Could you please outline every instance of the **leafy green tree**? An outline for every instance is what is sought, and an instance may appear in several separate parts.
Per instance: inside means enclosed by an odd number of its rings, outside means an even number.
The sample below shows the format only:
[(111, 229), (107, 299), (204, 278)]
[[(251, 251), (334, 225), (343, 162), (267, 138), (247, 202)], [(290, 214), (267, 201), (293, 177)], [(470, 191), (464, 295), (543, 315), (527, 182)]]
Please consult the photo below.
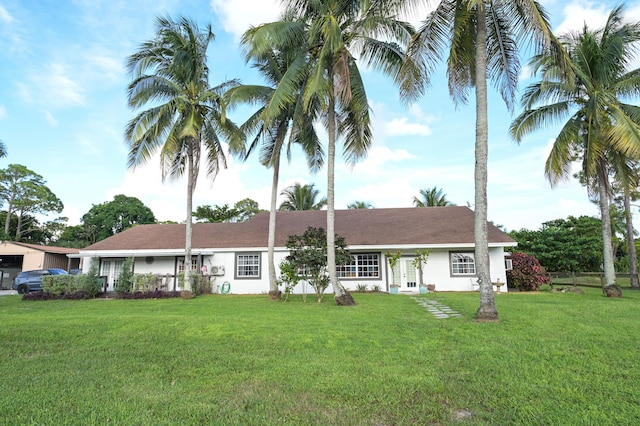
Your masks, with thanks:
[(151, 224), (157, 222), (152, 210), (136, 197), (129, 197), (121, 194), (115, 196), (113, 200), (92, 206), (90, 210), (82, 217), (82, 221), (84, 229), (90, 243), (94, 243), (114, 235), (132, 227), (138, 224)]
[(311, 108), (304, 109), (301, 98), (302, 88), (297, 88), (294, 96), (282, 104), (278, 104), (277, 91), (278, 84), (290, 70), (295, 70), (296, 66), (306, 66), (305, 58), (299, 54), (300, 46), (272, 46), (266, 49), (261, 49), (259, 39), (254, 38), (256, 30), (250, 29), (244, 34), (242, 42), (247, 51), (246, 58), (260, 73), (268, 85), (241, 85), (228, 91), (230, 106), (240, 103), (248, 103), (256, 105), (258, 109), (240, 126), (244, 133), (253, 136), (248, 145), (245, 160), (260, 146), (260, 163), (273, 169), (268, 238), (268, 262), (270, 289), (269, 295), (274, 301), (280, 297), (278, 286), (274, 256), (275, 248), (275, 235), (280, 162), (283, 151), (286, 147), (287, 159), (291, 159), (292, 145), (297, 144), (301, 146), (306, 155), (309, 168), (314, 174), (323, 165), (324, 153), (314, 126), (316, 114)]
[(6, 157), (8, 153), (7, 148), (5, 144), (1, 139), (0, 142), (0, 158)]
[[(156, 36), (141, 45), (137, 52), (127, 58), (127, 66), (134, 78), (128, 88), (128, 102), (130, 107), (135, 110), (148, 106), (127, 124), (125, 133), (130, 148), (128, 162), (130, 169), (145, 163), (159, 149), (163, 177), (175, 178), (187, 174), (187, 192), (185, 250), (185, 264), (191, 264), (192, 234), (192, 202), (201, 160), (207, 161), (207, 175), (215, 177), (221, 167), (226, 167), (226, 161), (220, 135), (226, 136), (233, 152), (238, 145), (238, 130), (226, 116), (222, 95), (225, 90), (235, 85), (236, 81), (228, 81), (211, 88), (208, 80), (207, 49), (214, 36), (210, 24), (203, 31), (192, 20), (182, 17), (176, 22), (166, 18), (157, 18)], [(190, 291), (190, 270), (186, 267), (185, 290)]]
[(286, 198), (280, 205), (279, 210), (284, 211), (316, 210), (320, 210), (327, 205), (327, 200), (325, 197), (318, 199), (320, 191), (316, 189), (314, 184), (301, 185), (300, 183), (295, 183), (295, 184), (287, 188), (280, 194)]
[[(4, 232), (6, 238), (15, 238), (16, 242), (20, 240), (25, 222), (33, 220), (35, 215), (46, 214), (53, 212), (61, 212), (64, 208), (62, 203), (48, 187), (42, 176), (22, 165), (10, 164), (7, 168), (0, 170), (0, 199), (7, 205)], [(9, 233), (11, 220), (14, 215), (17, 219), (15, 233)]]
[(347, 205), (348, 210), (349, 209), (369, 209), (374, 208), (371, 202), (365, 201), (355, 201)]
[(623, 24), (623, 7), (619, 6), (611, 12), (604, 27), (598, 30), (592, 30), (585, 26), (580, 32), (562, 35), (561, 39), (569, 53), (576, 75), (568, 76), (559, 72), (562, 66), (553, 55), (542, 53), (532, 59), (531, 64), (541, 77), (540, 81), (529, 86), (523, 96), (522, 101), (525, 111), (515, 119), (510, 128), (511, 136), (519, 143), (528, 133), (568, 117), (555, 141), (545, 166), (545, 173), (552, 186), (569, 176), (572, 163), (580, 158), (582, 165), (582, 171), (588, 183), (595, 182), (599, 202), (602, 222), (603, 254), (605, 281), (607, 286), (615, 285), (614, 257), (609, 209), (612, 156), (621, 155), (636, 159), (640, 156), (640, 107), (622, 101), (637, 96), (640, 90), (640, 69), (627, 71), (634, 57), (635, 45), (640, 39), (640, 23)]
[(315, 0), (285, 0), (286, 16), (292, 18), (258, 26), (254, 33), (256, 51), (266, 51), (274, 46), (298, 48), (298, 57), (293, 61), (297, 66), (291, 67), (278, 84), (274, 98), (276, 107), (268, 119), (276, 115), (276, 111), (287, 107), (302, 89), (302, 103), (305, 111), (315, 111), (319, 108), (320, 118), (328, 133), (327, 154), (327, 236), (329, 277), (335, 291), (335, 300), (340, 305), (350, 305), (355, 303), (350, 295), (337, 279), (335, 244), (335, 159), (336, 143), (340, 137), (344, 140), (344, 156), (348, 163), (355, 163), (366, 155), (371, 144), (372, 134), (368, 100), (356, 59), (360, 62), (391, 75), (397, 74), (404, 53), (400, 47), (408, 42), (413, 32), (409, 24), (395, 19), (385, 3), (356, 0), (319, 1)]
[(595, 272), (601, 270), (602, 260), (602, 237), (601, 230), (602, 224), (601, 220), (587, 216), (570, 216), (566, 219), (557, 219), (543, 223), (539, 230), (529, 230), (525, 229), (510, 232), (509, 235), (518, 242), (518, 246), (514, 247), (514, 251), (527, 253), (538, 259), (541, 265), (549, 271), (556, 272)]
[(86, 227), (82, 225), (76, 225), (72, 226), (65, 226), (58, 238), (52, 241), (52, 245), (64, 247), (77, 248), (83, 248), (92, 244), (90, 236)]
[[(508, 108), (512, 109), (520, 71), (518, 42), (526, 38), (532, 39), (535, 50), (553, 46), (557, 54), (564, 58), (562, 49), (556, 44), (545, 12), (536, 0), (487, 1), (471, 0), (442, 0), (429, 15), (408, 47), (405, 63), (399, 75), (401, 86), (401, 98), (411, 101), (423, 94), (428, 86), (444, 51), (448, 48), (447, 71), (450, 94), (456, 103), (466, 103), (471, 88), (475, 88), (476, 115), (475, 168), (474, 179), (475, 193), (474, 226), (475, 257), (480, 293), (480, 306), (476, 314), (476, 320), (498, 321), (498, 316), (490, 276), (488, 242), (487, 213), (488, 104), (487, 79), (491, 79), (495, 84)], [(390, 1), (393, 5), (412, 6), (421, 2), (421, 0)]]
[(208, 205), (198, 206), (192, 215), (200, 222), (219, 223), (244, 222), (248, 220), (258, 213), (262, 211), (256, 201), (249, 198), (246, 198), (235, 203), (234, 207), (229, 207), (228, 203), (221, 206), (216, 205), (212, 207)]
[(208, 205), (198, 206), (193, 213), (193, 217), (195, 217), (197, 221), (201, 222), (216, 223), (226, 223), (233, 222), (238, 213), (236, 209), (232, 208), (227, 204), (220, 206), (216, 205), (212, 207)]
[(234, 209), (236, 209), (237, 213), (235, 220), (237, 222), (245, 222), (249, 220), (258, 213), (259, 213), (265, 210), (260, 209), (258, 202), (250, 198), (246, 198), (239, 201), (234, 204)]
[(413, 203), (415, 207), (425, 207), (448, 206), (452, 206), (456, 205), (446, 199), (446, 194), (444, 194), (443, 189), (439, 189), (434, 186), (433, 188), (420, 190), (420, 198), (414, 196)]
[[(325, 291), (329, 284), (327, 257), (328, 250), (327, 245), (326, 231), (322, 228), (309, 227), (302, 235), (295, 235), (289, 236), (286, 246), (290, 253), (285, 259), (293, 266), (294, 270), (303, 271), (305, 276), (309, 283), (314, 289), (318, 298), (318, 302), (321, 302)], [(352, 261), (352, 257), (346, 249), (346, 243), (343, 237), (336, 235), (335, 240), (336, 261), (337, 265), (345, 265)]]

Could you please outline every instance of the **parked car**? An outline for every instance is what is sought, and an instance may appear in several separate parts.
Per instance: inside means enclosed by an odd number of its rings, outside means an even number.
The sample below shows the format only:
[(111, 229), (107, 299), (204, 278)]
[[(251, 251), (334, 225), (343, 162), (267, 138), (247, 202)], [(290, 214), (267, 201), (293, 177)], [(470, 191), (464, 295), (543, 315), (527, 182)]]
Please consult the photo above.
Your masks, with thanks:
[(50, 269), (43, 269), (24, 271), (18, 274), (14, 281), (13, 288), (18, 291), (19, 294), (29, 293), (31, 291), (42, 291), (42, 277), (48, 275), (61, 275), (68, 274), (65, 270), (52, 268)]

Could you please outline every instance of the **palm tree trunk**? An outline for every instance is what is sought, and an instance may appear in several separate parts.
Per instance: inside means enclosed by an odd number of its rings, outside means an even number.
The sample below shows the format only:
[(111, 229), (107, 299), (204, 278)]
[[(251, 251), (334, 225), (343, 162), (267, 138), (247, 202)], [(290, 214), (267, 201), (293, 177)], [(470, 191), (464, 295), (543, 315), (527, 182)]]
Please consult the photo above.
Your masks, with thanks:
[(634, 234), (634, 229), (632, 219), (631, 206), (630, 201), (629, 188), (625, 185), (624, 194), (624, 203), (627, 231), (627, 238), (629, 261), (630, 283), (632, 288), (637, 289), (640, 287), (638, 277), (637, 255)]
[(268, 263), (270, 288), (269, 295), (272, 300), (280, 300), (281, 293), (278, 289), (276, 274), (276, 270), (274, 258), (275, 242), (277, 198), (278, 193), (277, 190), (279, 178), (279, 173), (280, 153), (276, 152), (274, 157), (272, 185), (271, 200), (269, 222), (268, 245)]
[(193, 225), (192, 220), (192, 214), (193, 210), (192, 206), (193, 200), (193, 195), (195, 188), (195, 183), (196, 175), (195, 177), (193, 151), (190, 146), (188, 156), (188, 163), (187, 167), (188, 171), (187, 212), (186, 222), (185, 249), (184, 274), (184, 285), (183, 290), (186, 292), (192, 292), (191, 279), (191, 265), (192, 243), (192, 229)]
[(609, 188), (606, 168), (601, 160), (597, 167), (599, 200), (602, 224), (603, 252), (603, 261), (605, 281), (605, 286), (615, 286), (616, 281), (614, 262), (610, 213), (609, 210)]
[(328, 139), (327, 162), (327, 262), (327, 266), (329, 273), (329, 278), (334, 290), (334, 298), (338, 305), (354, 305), (355, 303), (353, 299), (339, 281), (337, 277), (335, 247), (335, 160), (336, 128), (335, 99), (332, 93), (330, 97), (328, 109)]
[(490, 264), (488, 247), (487, 204), (488, 126), (487, 89), (487, 77), (486, 73), (487, 63), (487, 54), (486, 11), (483, 3), (479, 2), (476, 9), (477, 23), (476, 64), (476, 132), (475, 155), (475, 171), (474, 175), (475, 191), (474, 234), (476, 271), (478, 276), (480, 299), (480, 306), (476, 314), (476, 321), (498, 321), (498, 315), (490, 275)]

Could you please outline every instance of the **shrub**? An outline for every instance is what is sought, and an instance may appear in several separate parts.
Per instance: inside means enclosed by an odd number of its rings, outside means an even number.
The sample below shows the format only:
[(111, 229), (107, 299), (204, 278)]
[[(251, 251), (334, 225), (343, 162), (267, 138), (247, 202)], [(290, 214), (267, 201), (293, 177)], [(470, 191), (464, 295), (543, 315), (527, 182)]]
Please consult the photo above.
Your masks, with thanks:
[(356, 292), (362, 293), (367, 291), (367, 284), (357, 284), (356, 287)]
[(42, 277), (42, 284), (43, 292), (50, 293), (60, 296), (67, 293), (71, 293), (79, 289), (75, 280), (76, 276), (70, 275), (46, 275)]
[(376, 292), (380, 292), (381, 290), (381, 286), (376, 284), (377, 285), (373, 285), (371, 291)]
[(156, 289), (157, 277), (154, 273), (149, 273), (145, 274), (133, 274), (133, 286), (136, 291), (151, 291)]
[(550, 278), (546, 275), (546, 271), (535, 257), (527, 254), (514, 252), (511, 256), (513, 269), (507, 272), (507, 283), (509, 287), (515, 287), (522, 291), (535, 291), (539, 290), (541, 285), (550, 284)]
[(95, 259), (92, 259), (90, 268), (87, 274), (82, 274), (74, 276), (76, 282), (74, 291), (79, 290), (84, 292), (91, 297), (95, 297), (101, 292), (102, 288), (102, 283), (98, 273), (98, 266), (99, 262)]
[[(280, 272), (280, 278), (278, 281), (278, 286), (284, 286), (284, 290), (282, 293), (282, 301), (287, 302), (290, 294), (292, 294), (294, 288), (300, 282), (301, 278), (298, 274), (297, 269), (293, 264), (286, 260), (284, 260), (279, 264)], [(305, 296), (305, 302), (306, 300), (306, 294)]]
[(117, 284), (115, 290), (118, 293), (129, 292), (133, 287), (133, 265), (134, 261), (133, 257), (128, 257), (124, 262), (120, 273), (117, 280)]

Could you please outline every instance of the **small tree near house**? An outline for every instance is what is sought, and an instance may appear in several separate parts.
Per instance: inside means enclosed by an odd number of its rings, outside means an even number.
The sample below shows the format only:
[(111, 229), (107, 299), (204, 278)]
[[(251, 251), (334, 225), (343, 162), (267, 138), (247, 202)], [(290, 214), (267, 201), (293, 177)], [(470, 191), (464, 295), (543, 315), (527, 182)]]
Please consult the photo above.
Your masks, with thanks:
[[(305, 278), (315, 291), (318, 298), (318, 302), (321, 302), (325, 291), (329, 284), (329, 277), (327, 267), (327, 248), (326, 231), (322, 228), (309, 227), (302, 235), (294, 235), (290, 236), (286, 245), (290, 252), (286, 259), (296, 270), (300, 271)], [(346, 249), (346, 243), (343, 237), (335, 235), (336, 266), (346, 265), (352, 261), (352, 257)]]

